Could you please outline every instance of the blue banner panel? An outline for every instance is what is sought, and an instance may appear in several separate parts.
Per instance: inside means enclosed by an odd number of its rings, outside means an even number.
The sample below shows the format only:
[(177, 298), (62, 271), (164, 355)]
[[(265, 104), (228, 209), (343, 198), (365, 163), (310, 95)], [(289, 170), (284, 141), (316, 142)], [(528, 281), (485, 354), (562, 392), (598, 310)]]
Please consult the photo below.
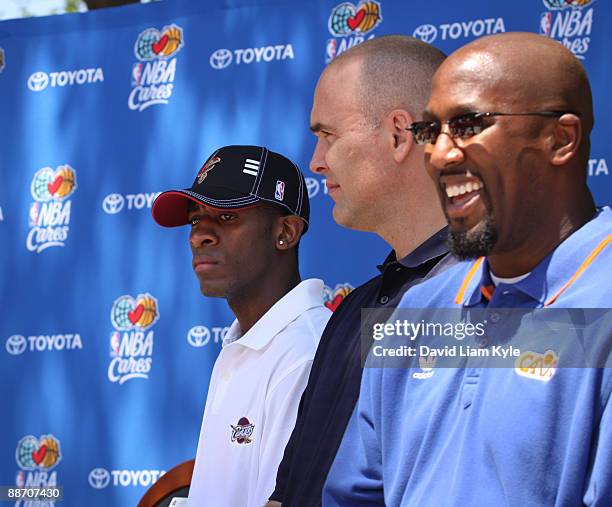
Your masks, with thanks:
[(449, 52), (480, 36), (507, 31), (532, 31), (552, 37), (571, 49), (583, 61), (592, 82), (597, 119), (589, 164), (589, 182), (598, 204), (610, 204), (612, 197), (610, 132), (612, 105), (609, 100), (612, 7), (603, 0), (518, 0), (510, 2), (432, 0), (292, 1), (161, 2), (62, 16), (0, 22), (0, 94), (2, 98), (0, 168), (0, 311), (0, 375), (3, 416), (0, 422), (0, 486), (62, 486), (65, 507), (132, 506), (163, 472), (194, 456), (211, 369), (233, 316), (223, 300), (202, 298), (192, 269), (186, 228), (164, 230), (150, 218), (153, 198), (164, 189), (187, 187), (206, 157), (217, 147), (230, 144), (263, 144), (294, 159), (306, 174), (312, 209), (311, 227), (301, 244), (302, 276), (324, 278), (326, 301), (334, 309), (350, 289), (371, 277), (389, 250), (380, 238), (339, 228), (333, 221), (324, 178), (307, 170), (315, 142), (308, 128), (313, 89), (324, 66), (343, 51), (370, 38), (399, 33), (417, 37)]

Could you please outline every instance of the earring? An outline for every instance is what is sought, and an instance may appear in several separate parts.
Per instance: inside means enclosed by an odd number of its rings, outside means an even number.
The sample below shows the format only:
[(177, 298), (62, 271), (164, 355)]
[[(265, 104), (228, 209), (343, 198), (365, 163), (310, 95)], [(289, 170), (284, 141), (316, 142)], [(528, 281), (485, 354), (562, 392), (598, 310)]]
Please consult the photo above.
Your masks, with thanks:
[(279, 240), (279, 245), (283, 245), (284, 243), (284, 241), (283, 240)]

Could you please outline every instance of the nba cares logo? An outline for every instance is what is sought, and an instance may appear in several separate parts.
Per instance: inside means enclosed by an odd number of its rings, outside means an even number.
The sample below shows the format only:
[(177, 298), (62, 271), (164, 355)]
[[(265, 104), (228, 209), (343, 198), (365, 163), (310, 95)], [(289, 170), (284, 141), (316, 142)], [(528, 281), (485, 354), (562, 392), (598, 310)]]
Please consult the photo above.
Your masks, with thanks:
[(44, 167), (35, 173), (30, 188), (31, 194), (34, 200), (29, 209), (29, 222), (30, 230), (26, 240), (26, 247), (29, 251), (39, 253), (50, 247), (58, 246), (63, 247), (68, 236), (71, 213), (71, 202), (69, 198), (77, 188), (76, 171), (70, 166), (66, 164), (57, 167), (55, 171), (50, 167)]
[(381, 10), (381, 6), (379, 2), (370, 0), (371, 1), (363, 1), (356, 6), (348, 2), (341, 3), (333, 9), (328, 22), (328, 27), (331, 34), (335, 36), (346, 36), (355, 33), (360, 33), (364, 34), (372, 30), (382, 21)]
[(128, 295), (122, 295), (114, 301), (111, 311), (111, 321), (114, 327), (119, 331), (127, 331), (133, 329), (145, 330), (152, 326), (159, 318), (157, 299), (147, 293), (141, 294), (134, 298)]
[(68, 165), (63, 165), (58, 167), (55, 171), (50, 167), (45, 167), (36, 172), (31, 183), (31, 194), (35, 201), (40, 202), (47, 202), (53, 200), (62, 201), (71, 195), (77, 188), (75, 171)]
[(40, 439), (30, 435), (25, 436), (18, 442), (15, 455), (18, 466), (23, 470), (49, 470), (56, 466), (62, 458), (59, 440), (51, 434), (40, 436)]
[(543, 0), (544, 5), (549, 9), (554, 10), (562, 10), (568, 8), (582, 8), (587, 6), (596, 0)]
[(134, 48), (135, 57), (139, 60), (132, 66), (132, 89), (128, 98), (128, 105), (129, 109), (140, 112), (154, 105), (168, 104), (174, 90), (174, 84), (177, 62), (176, 54), (184, 45), (182, 28), (174, 24), (163, 28), (161, 32), (155, 28), (148, 28), (138, 35)]
[(151, 294), (140, 294), (135, 298), (129, 295), (122, 295), (114, 301), (111, 311), (111, 321), (116, 331), (112, 332), (110, 338), (110, 351), (111, 361), (108, 368), (108, 379), (112, 382), (122, 384), (134, 378), (147, 379), (152, 368), (154, 337), (154, 331), (150, 329), (159, 319), (158, 302)]
[(142, 61), (149, 61), (157, 59), (165, 59), (170, 57), (181, 49), (183, 45), (183, 34), (182, 29), (175, 24), (164, 27), (161, 32), (154, 28), (149, 28), (140, 33), (135, 44), (134, 49), (135, 56)]
[[(327, 41), (325, 53), (325, 60), (327, 64), (344, 51), (361, 43), (366, 40), (366, 35), (373, 31), (382, 21), (381, 8), (381, 4), (374, 0), (363, 0), (359, 4), (355, 5), (349, 2), (344, 2), (333, 8), (328, 21), (328, 30), (334, 37)], [(374, 37), (373, 33), (367, 36), (369, 40)]]
[(578, 59), (585, 59), (592, 41), (595, 10), (592, 6), (595, 0), (543, 0), (543, 4), (548, 9), (540, 15), (540, 33), (558, 41), (571, 51)]

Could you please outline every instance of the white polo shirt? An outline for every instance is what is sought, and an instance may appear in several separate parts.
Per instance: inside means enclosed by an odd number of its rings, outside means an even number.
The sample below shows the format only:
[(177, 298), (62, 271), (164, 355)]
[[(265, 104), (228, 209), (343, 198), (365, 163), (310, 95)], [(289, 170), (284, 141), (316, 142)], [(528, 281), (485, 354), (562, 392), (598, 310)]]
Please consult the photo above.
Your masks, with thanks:
[(320, 337), (331, 313), (323, 304), (323, 281), (310, 278), (302, 282), (272, 306), (246, 334), (242, 336), (237, 319), (232, 325), (223, 341), (222, 349), (213, 368), (201, 429), (189, 497), (189, 507), (259, 507), (265, 505), (275, 486), (276, 473), (295, 423), (299, 403), (307, 382), (312, 363)]

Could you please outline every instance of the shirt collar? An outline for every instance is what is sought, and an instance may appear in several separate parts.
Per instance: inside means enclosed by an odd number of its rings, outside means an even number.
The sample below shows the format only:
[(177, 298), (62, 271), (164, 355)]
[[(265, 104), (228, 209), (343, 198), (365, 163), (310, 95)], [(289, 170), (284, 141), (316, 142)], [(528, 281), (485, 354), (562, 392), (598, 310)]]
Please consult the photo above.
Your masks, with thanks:
[[(519, 290), (544, 306), (570, 281), (597, 246), (612, 232), (612, 210), (608, 207), (599, 209), (595, 217), (571, 234), (534, 268), (529, 276), (511, 286)], [(493, 283), (490, 276), (488, 263), (486, 259), (478, 267), (466, 289), (468, 296), (465, 306), (473, 306), (479, 304), (482, 299), (481, 287), (485, 287)]]
[(386, 258), (383, 264), (376, 267), (383, 273), (385, 269), (389, 264), (397, 262), (408, 268), (416, 268), (433, 259), (449, 252), (447, 241), (448, 227), (445, 227), (434, 234), (425, 241), (414, 250), (399, 261), (397, 260), (395, 251), (391, 251)]
[(275, 303), (243, 336), (237, 318), (232, 324), (223, 340), (223, 347), (236, 343), (254, 350), (258, 350), (264, 347), (280, 332), (303, 313), (312, 308), (323, 306), (323, 281), (318, 279), (309, 279), (303, 281)]

